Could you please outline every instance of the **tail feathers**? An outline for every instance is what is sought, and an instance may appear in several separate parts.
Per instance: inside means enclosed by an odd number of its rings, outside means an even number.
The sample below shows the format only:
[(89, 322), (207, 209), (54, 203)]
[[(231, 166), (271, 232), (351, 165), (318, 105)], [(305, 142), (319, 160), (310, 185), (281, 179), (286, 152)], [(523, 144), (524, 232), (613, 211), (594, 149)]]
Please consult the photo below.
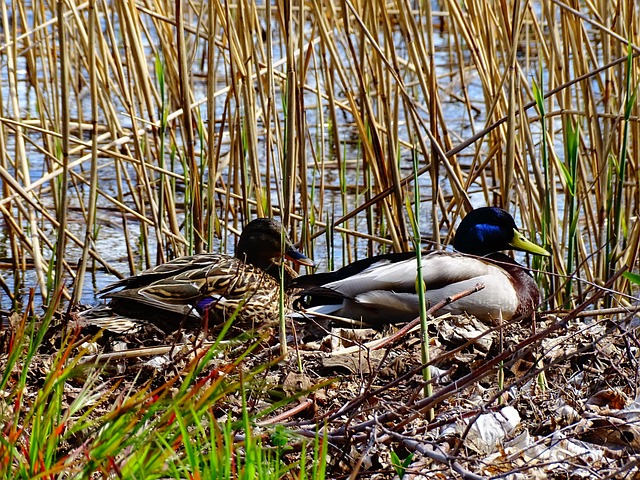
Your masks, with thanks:
[(335, 305), (338, 309), (342, 304), (345, 296), (334, 290), (319, 286), (321, 287), (312, 287), (300, 293), (293, 302), (293, 308), (297, 310), (308, 309), (319, 306), (327, 305), (331, 306)]
[(322, 305), (306, 308), (301, 308), (302, 311), (291, 312), (287, 314), (287, 317), (295, 319), (305, 319), (309, 317), (313, 317), (315, 315), (326, 315), (335, 316), (340, 310), (342, 306), (341, 304), (332, 304), (328, 305)]

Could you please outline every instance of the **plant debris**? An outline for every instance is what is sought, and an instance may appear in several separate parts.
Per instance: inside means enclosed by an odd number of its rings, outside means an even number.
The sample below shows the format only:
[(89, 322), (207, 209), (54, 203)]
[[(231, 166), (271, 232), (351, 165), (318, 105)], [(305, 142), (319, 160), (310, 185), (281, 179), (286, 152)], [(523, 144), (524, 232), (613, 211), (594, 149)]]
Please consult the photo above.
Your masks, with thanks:
[[(171, 382), (178, 389), (182, 369), (214, 344), (219, 350), (200, 375), (220, 370), (242, 357), (237, 369), (252, 374), (249, 408), (258, 415), (261, 429), (277, 425), (304, 438), (314, 438), (317, 433), (329, 442), (328, 477), (389, 478), (396, 472), (392, 458), (409, 460), (403, 478), (567, 478), (588, 478), (595, 474), (617, 478), (640, 475), (634, 459), (640, 436), (640, 403), (637, 390), (638, 319), (632, 314), (625, 318), (576, 316), (543, 315), (534, 322), (514, 322), (500, 326), (483, 324), (473, 317), (445, 315), (429, 322), (432, 395), (425, 398), (418, 328), (377, 349), (380, 339), (392, 337), (398, 328), (382, 331), (335, 326), (326, 328), (298, 319), (289, 335), (290, 351), (286, 359), (280, 358), (276, 336), (270, 330), (261, 337), (222, 341), (205, 339), (196, 332), (180, 331), (161, 339), (150, 329), (132, 335), (110, 335), (104, 331), (78, 344), (86, 352), (81, 363), (88, 369), (102, 366), (100, 387), (111, 399), (150, 380), (154, 389)], [(50, 369), (50, 355), (43, 351), (30, 364), (30, 394), (40, 388), (38, 371)], [(222, 416), (240, 417), (242, 401), (235, 392), (214, 407)], [(70, 404), (81, 387), (76, 379), (65, 384)], [(40, 349), (55, 349), (60, 334), (52, 334)], [(304, 339), (296, 345), (293, 338)]]

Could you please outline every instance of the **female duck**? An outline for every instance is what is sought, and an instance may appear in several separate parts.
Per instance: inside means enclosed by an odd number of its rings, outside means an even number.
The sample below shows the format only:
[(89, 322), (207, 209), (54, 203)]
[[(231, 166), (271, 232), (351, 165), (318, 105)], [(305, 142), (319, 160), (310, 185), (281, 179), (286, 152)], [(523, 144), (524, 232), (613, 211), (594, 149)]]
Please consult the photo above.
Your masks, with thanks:
[[(533, 279), (521, 265), (498, 251), (512, 249), (547, 256), (548, 251), (524, 238), (518, 230), (512, 217), (504, 209), (485, 207), (471, 211), (461, 222), (454, 239), (454, 247), (459, 253), (436, 251), (422, 257), (422, 268), (426, 291), (427, 306), (433, 305), (446, 298), (474, 287), (479, 283), (485, 285), (483, 289), (446, 306), (439, 311), (455, 314), (469, 313), (484, 321), (514, 318), (531, 315), (540, 302), (540, 293)], [(420, 315), (416, 289), (416, 275), (417, 267), (415, 253), (398, 253), (378, 256), (350, 264), (335, 272), (302, 276), (292, 281), (291, 287), (305, 289), (298, 304), (308, 308), (308, 313), (315, 312), (359, 320), (372, 324), (407, 322)]]
[[(100, 292), (102, 297), (112, 299), (106, 307), (97, 307), (80, 315), (86, 323), (118, 331), (126, 330), (125, 322), (121, 322), (121, 328), (114, 328), (118, 318), (148, 320), (166, 330), (174, 330), (186, 322), (200, 324), (206, 316), (210, 323), (222, 323), (237, 311), (236, 322), (255, 324), (277, 319), (279, 305), (279, 295), (280, 261), (283, 256), (299, 264), (313, 266), (313, 262), (296, 250), (286, 238), (283, 249), (281, 225), (273, 219), (259, 218), (249, 223), (242, 232), (234, 256), (212, 253), (181, 257), (109, 285)], [(292, 278), (291, 272), (286, 270), (285, 287)]]

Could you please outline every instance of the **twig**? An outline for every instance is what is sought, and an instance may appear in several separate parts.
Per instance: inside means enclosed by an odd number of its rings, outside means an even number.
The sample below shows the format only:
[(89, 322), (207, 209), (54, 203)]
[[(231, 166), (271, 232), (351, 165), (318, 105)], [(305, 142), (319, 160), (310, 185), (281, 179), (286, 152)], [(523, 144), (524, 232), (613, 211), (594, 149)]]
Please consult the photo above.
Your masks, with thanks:
[[(427, 310), (427, 316), (431, 316), (435, 312), (452, 303), (460, 299), (484, 289), (484, 284), (478, 283), (474, 288), (463, 291), (455, 295), (446, 298), (436, 304)], [(383, 339), (377, 341), (376, 345), (370, 348), (373, 350), (379, 349), (395, 341), (409, 332), (420, 324), (420, 317), (417, 317), (395, 333)]]
[(314, 402), (310, 399), (305, 399), (295, 407), (292, 408), (278, 415), (268, 419), (261, 421), (255, 423), (259, 426), (267, 426), (282, 423), (282, 421), (295, 415), (301, 412), (310, 407)]
[[(123, 351), (100, 354), (88, 355), (82, 358), (81, 364), (96, 363), (105, 363), (109, 361), (133, 358), (138, 358), (152, 356), (163, 355), (175, 350), (178, 350), (184, 347), (194, 348), (191, 343), (185, 343), (168, 346), (161, 346), (137, 348)], [(200, 348), (206, 348), (215, 344), (216, 342), (207, 341), (201, 343)]]
[(388, 429), (381, 424), (382, 429), (389, 435), (402, 442), (411, 450), (416, 451), (425, 456), (440, 463), (449, 465), (454, 471), (462, 476), (462, 478), (473, 480), (483, 480), (487, 478), (476, 474), (465, 469), (452, 457), (437, 447), (425, 442), (420, 442), (414, 439)]

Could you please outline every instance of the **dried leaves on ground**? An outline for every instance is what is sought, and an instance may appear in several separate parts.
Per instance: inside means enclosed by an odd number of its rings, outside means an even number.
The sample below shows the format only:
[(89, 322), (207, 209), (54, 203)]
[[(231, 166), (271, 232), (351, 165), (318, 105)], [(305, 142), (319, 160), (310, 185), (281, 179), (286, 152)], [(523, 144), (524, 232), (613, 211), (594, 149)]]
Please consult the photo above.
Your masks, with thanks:
[[(390, 478), (404, 471), (404, 478), (549, 478), (632, 477), (639, 474), (634, 458), (638, 448), (640, 408), (637, 398), (638, 322), (636, 316), (575, 316), (562, 314), (497, 326), (486, 325), (473, 318), (447, 316), (431, 319), (429, 329), (431, 396), (425, 396), (425, 382), (422, 371), (420, 330), (416, 329), (387, 343), (379, 341), (395, 332), (322, 325), (309, 320), (291, 322), (289, 355), (281, 359), (274, 332), (240, 340), (206, 341), (197, 332), (179, 331), (165, 337), (150, 329), (129, 335), (101, 333), (78, 340), (74, 348), (86, 350), (81, 360), (87, 372), (100, 370), (100, 381), (93, 384), (103, 403), (92, 414), (109, 411), (110, 405), (137, 388), (158, 389), (169, 386), (164, 396), (179, 388), (186, 367), (215, 343), (216, 353), (198, 375), (203, 385), (220, 375), (249, 379), (246, 406), (253, 416), (256, 434), (272, 432), (276, 425), (284, 426), (296, 443), (319, 435), (328, 441), (328, 478)], [(27, 397), (37, 391), (60, 339), (60, 325), (54, 326), (30, 364)], [(240, 418), (244, 407), (239, 391), (230, 389), (209, 406), (217, 419)], [(82, 378), (77, 377), (65, 383), (65, 392), (70, 405), (82, 389)], [(78, 448), (84, 440), (81, 433), (71, 448)], [(3, 331), (5, 350), (11, 329)], [(300, 451), (294, 448), (290, 453), (292, 460)]]

